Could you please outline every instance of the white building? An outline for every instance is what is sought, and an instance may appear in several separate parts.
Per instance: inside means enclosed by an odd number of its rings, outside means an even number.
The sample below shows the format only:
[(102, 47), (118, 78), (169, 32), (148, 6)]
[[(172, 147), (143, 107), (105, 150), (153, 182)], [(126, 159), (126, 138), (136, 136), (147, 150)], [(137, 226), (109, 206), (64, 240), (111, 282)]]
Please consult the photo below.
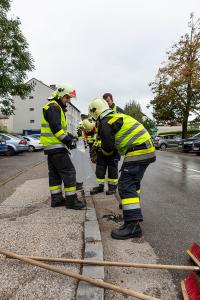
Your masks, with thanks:
[[(22, 133), (27, 134), (36, 133), (40, 132), (40, 128), (42, 112), (42, 107), (47, 103), (48, 99), (55, 87), (55, 85), (49, 86), (40, 81), (35, 78), (33, 78), (26, 83), (31, 85), (33, 88), (29, 96), (22, 98), (18, 96), (13, 97), (14, 101), (15, 110), (14, 114), (11, 118), (13, 119), (13, 127), (11, 131), (17, 133)], [(68, 126), (68, 130), (71, 134), (76, 135), (76, 131), (78, 124), (79, 119), (80, 121), (80, 112), (73, 104), (69, 104), (67, 114)]]
[(13, 116), (8, 117), (0, 113), (0, 130), (2, 130), (10, 132), (13, 130)]

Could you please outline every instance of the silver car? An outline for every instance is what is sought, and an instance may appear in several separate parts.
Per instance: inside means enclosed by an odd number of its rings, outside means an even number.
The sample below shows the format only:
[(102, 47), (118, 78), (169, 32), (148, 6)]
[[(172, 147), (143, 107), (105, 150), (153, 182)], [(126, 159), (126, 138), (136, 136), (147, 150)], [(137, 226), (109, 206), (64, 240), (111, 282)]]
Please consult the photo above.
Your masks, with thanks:
[(166, 148), (175, 147), (177, 147), (179, 143), (180, 143), (182, 139), (181, 137), (176, 135), (177, 134), (167, 134), (163, 135), (159, 135), (153, 139), (154, 143), (156, 149), (166, 150)]
[(0, 133), (0, 138), (1, 138), (6, 141), (6, 143), (8, 147), (8, 152), (7, 150), (6, 155), (12, 155), (23, 152), (28, 150), (28, 145), (26, 141), (21, 137), (12, 135), (5, 133)]
[(27, 141), (28, 145), (28, 151), (31, 152), (35, 151), (36, 150), (41, 150), (45, 147), (40, 143), (40, 139), (38, 138), (36, 138), (31, 135), (29, 136), (23, 136), (23, 138)]

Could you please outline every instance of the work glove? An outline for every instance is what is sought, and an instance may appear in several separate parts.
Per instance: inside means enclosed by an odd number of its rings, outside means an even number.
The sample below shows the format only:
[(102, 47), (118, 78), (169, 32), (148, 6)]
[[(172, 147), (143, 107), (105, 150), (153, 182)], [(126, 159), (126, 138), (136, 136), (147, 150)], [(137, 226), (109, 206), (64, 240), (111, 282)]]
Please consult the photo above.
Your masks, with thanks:
[(76, 139), (72, 139), (70, 143), (68, 143), (67, 147), (71, 150), (76, 148), (77, 147), (76, 143)]
[(72, 149), (76, 148), (76, 144), (75, 140), (72, 135), (68, 135), (70, 134), (66, 135), (64, 139), (63, 138), (62, 143), (66, 145), (68, 149)]

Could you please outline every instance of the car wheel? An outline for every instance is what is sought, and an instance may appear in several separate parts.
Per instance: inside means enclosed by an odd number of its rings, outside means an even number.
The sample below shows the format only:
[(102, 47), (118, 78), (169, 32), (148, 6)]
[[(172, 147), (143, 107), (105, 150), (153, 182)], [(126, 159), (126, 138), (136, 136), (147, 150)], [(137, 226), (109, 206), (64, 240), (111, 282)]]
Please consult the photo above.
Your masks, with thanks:
[(15, 154), (15, 150), (11, 147), (8, 146), (8, 151), (6, 153), (7, 156), (11, 156)]
[(33, 152), (35, 149), (35, 147), (31, 145), (29, 145), (28, 150), (29, 152)]
[(183, 150), (184, 153), (189, 153), (189, 150)]
[(163, 151), (165, 151), (167, 147), (167, 145), (163, 143), (163, 144), (160, 145), (160, 149)]

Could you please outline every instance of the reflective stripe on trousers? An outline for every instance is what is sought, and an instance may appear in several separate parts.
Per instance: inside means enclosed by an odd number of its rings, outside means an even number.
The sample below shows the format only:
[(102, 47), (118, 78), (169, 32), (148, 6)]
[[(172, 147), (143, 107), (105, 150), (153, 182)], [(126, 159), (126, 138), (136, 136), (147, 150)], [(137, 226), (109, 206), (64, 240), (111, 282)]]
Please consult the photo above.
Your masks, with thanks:
[(61, 185), (54, 185), (56, 186), (51, 186), (49, 187), (50, 191), (50, 192), (52, 195), (61, 193), (62, 191)]
[(108, 178), (108, 184), (111, 185), (118, 185), (118, 179), (119, 178), (115, 179)]
[(72, 187), (66, 187), (64, 188), (65, 194), (65, 196), (68, 196), (76, 194), (76, 186)]

